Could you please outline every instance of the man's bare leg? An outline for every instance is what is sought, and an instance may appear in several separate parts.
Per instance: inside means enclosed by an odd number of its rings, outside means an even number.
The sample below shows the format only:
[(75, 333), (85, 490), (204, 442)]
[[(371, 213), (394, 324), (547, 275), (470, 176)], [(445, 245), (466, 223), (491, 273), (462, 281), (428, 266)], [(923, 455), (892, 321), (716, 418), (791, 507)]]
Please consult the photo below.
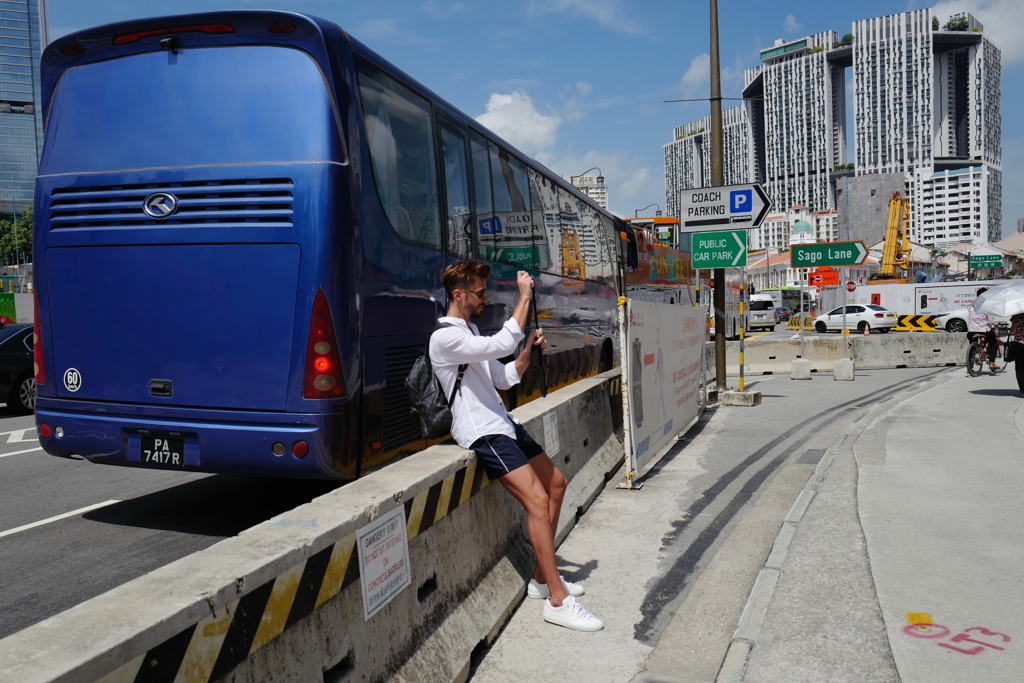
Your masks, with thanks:
[(551, 499), (533, 467), (522, 466), (498, 478), (499, 482), (523, 505), (527, 515), (527, 525), (529, 538), (537, 559), (537, 566), (550, 592), (550, 604), (558, 608), (568, 596), (559, 579), (555, 558), (554, 543), (551, 520)]
[[(564, 475), (554, 465), (546, 454), (542, 454), (529, 459), (529, 463), (543, 486), (549, 498), (549, 515), (552, 539), (557, 536), (559, 517), (567, 486), (567, 481)], [(533, 579), (540, 583), (546, 583), (538, 561), (533, 574)]]

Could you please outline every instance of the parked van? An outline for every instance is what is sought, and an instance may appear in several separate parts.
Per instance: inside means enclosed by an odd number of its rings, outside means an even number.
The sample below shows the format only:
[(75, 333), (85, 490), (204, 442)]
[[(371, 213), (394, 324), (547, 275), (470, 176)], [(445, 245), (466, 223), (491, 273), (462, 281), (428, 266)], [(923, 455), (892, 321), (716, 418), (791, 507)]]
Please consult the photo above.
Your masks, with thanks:
[(773, 332), (777, 323), (774, 302), (771, 296), (767, 294), (751, 294), (749, 304), (749, 313), (747, 319), (747, 326), (750, 330), (767, 328)]

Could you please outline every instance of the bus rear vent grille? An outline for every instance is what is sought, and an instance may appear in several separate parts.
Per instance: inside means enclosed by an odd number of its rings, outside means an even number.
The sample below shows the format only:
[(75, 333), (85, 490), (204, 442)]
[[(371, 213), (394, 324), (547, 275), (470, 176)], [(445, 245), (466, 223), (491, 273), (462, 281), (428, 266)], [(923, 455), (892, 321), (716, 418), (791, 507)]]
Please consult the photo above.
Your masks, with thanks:
[(423, 353), (424, 345), (391, 346), (386, 352), (385, 362), (384, 411), (384, 424), (383, 445), (385, 452), (420, 439), (420, 433), (410, 415), (410, 401), (405, 384), (405, 380), (417, 358)]
[[(49, 216), (51, 229), (142, 227), (205, 225), (223, 227), (260, 225), (264, 227), (284, 227), (292, 225), (293, 180), (285, 178), (269, 178), (155, 183), (61, 188), (53, 190), (50, 197)], [(177, 200), (177, 208), (166, 218), (153, 218), (142, 209), (146, 199), (156, 193), (165, 193)], [(168, 210), (173, 203), (167, 200), (157, 203), (156, 209)]]

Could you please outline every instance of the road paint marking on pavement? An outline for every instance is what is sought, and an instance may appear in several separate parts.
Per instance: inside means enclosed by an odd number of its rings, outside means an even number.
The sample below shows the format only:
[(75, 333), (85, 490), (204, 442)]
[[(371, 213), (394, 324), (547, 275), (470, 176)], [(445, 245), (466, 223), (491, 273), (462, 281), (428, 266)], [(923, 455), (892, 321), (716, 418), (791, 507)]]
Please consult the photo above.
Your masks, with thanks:
[(104, 502), (85, 507), (59, 515), (8, 530), (0, 533), (0, 538), (18, 533), (23, 531), (84, 513), (120, 502), (120, 500), (109, 500)]
[(931, 615), (924, 613), (907, 613), (907, 620), (909, 624), (933, 624)]
[(43, 450), (41, 446), (36, 448), (33, 448), (24, 450), (7, 453), (0, 454), (0, 458), (32, 452), (39, 451)]
[[(970, 627), (949, 638), (951, 643), (969, 643), (974, 645), (959, 646), (944, 642), (934, 642), (938, 646), (967, 655), (977, 655), (987, 651), (986, 648), (997, 651), (1006, 651), (1002, 644), (1011, 642), (1011, 636), (982, 627)], [(935, 640), (944, 639), (951, 634), (951, 630), (945, 626), (929, 622), (912, 622), (902, 628), (904, 633), (919, 639)], [(924, 613), (907, 613), (908, 621), (913, 617), (917, 618), (932, 617)]]
[[(0, 432), (0, 436), (5, 436), (15, 434), (21, 432), (28, 431), (26, 430), (11, 430), (13, 431), (4, 432)], [(33, 430), (34, 432), (34, 427)]]
[(771, 334), (771, 332), (763, 332), (763, 333), (747, 337), (746, 338), (747, 341), (755, 339), (764, 336), (768, 334)]
[[(31, 428), (22, 430), (12, 431), (8, 437), (7, 442), (8, 444), (24, 442), (34, 442), (38, 440), (38, 435), (35, 428)], [(28, 432), (32, 432), (31, 436), (26, 438)]]

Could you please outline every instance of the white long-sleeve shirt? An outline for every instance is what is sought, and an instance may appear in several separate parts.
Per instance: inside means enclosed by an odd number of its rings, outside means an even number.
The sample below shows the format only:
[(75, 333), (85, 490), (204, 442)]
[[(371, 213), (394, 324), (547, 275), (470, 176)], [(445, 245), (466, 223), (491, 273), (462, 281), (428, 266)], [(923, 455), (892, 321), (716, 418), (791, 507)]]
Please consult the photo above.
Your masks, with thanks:
[(968, 332), (986, 332), (990, 330), (997, 321), (991, 316), (977, 312), (972, 305), (969, 309), (968, 318)]
[(515, 439), (514, 426), (496, 389), (507, 389), (519, 383), (520, 377), (513, 362), (502, 364), (496, 359), (514, 354), (524, 334), (514, 319), (507, 320), (501, 330), (491, 336), (480, 336), (476, 325), (455, 317), (441, 317), (438, 322), (453, 325), (439, 328), (432, 334), (430, 342), (430, 358), (433, 369), (447, 397), (451, 397), (460, 364), (468, 364), (452, 408), (453, 418), (452, 435), (460, 446), (467, 449), (479, 438), (486, 435), (503, 434)]

